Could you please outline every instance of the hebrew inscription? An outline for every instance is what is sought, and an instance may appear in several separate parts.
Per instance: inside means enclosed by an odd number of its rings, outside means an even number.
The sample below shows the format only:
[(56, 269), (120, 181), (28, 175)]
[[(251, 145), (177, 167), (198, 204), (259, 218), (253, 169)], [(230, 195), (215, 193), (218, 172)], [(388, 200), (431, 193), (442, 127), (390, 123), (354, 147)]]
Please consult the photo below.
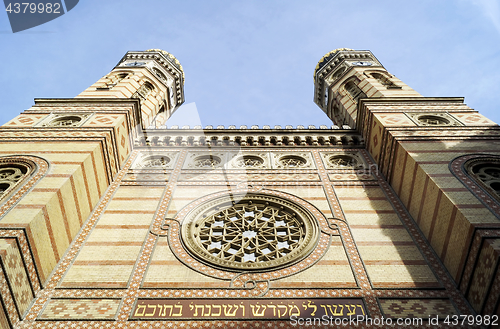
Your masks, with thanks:
[(181, 320), (194, 319), (236, 319), (269, 320), (289, 319), (293, 317), (309, 318), (334, 317), (346, 318), (355, 317), (359, 315), (366, 316), (366, 310), (362, 299), (294, 299), (288, 300), (274, 299), (159, 299), (139, 299), (132, 311), (131, 318), (136, 320), (155, 319)]

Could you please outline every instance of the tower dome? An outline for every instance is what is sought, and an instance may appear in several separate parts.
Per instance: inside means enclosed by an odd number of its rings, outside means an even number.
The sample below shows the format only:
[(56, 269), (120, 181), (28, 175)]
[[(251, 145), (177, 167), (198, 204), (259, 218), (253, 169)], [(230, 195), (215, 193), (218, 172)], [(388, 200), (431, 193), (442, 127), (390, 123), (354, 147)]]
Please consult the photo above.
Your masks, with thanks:
[(176, 67), (180, 70), (182, 74), (183, 82), (184, 84), (185, 78), (184, 72), (182, 66), (175, 56), (172, 54), (168, 52), (161, 49), (149, 49), (145, 51), (148, 52), (158, 52), (162, 54)]
[(353, 49), (347, 48), (338, 48), (336, 49), (331, 51), (326, 54), (321, 58), (316, 66), (314, 73), (314, 78), (316, 77), (316, 73), (337, 53), (340, 51), (354, 51)]

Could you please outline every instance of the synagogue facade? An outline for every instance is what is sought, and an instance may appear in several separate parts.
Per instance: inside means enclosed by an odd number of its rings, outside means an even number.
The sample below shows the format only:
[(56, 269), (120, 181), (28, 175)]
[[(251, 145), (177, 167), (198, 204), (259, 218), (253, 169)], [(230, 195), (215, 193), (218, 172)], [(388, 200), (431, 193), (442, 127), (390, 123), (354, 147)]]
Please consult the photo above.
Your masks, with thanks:
[(323, 56), (314, 70), (314, 102), (332, 121), (331, 126), (202, 126), (189, 127), (165, 126), (165, 122), (184, 101), (184, 70), (171, 53), (156, 49), (128, 52), (112, 71), (72, 99), (35, 99), (35, 105), (0, 127), (0, 328), (257, 328), (298, 328), (316, 320), (326, 328), (355, 317), (361, 321), (344, 327), (381, 328), (372, 319), (405, 320), (408, 328), (448, 326), (460, 315), (482, 315), (480, 323), (457, 325), (452, 328), (480, 326), (493, 327), (500, 322), (500, 127), (455, 97), (424, 97), (387, 71), (371, 52), (340, 48)]

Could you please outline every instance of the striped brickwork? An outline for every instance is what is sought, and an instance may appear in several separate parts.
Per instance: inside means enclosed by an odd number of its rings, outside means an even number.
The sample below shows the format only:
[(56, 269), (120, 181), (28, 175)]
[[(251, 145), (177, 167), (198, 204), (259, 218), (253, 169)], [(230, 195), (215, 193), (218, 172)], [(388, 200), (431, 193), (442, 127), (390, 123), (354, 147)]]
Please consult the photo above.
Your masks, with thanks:
[(409, 234), (399, 218), (397, 213), (385, 195), (382, 189), (378, 186), (362, 187), (343, 186), (335, 189), (346, 218), (348, 222), (373, 286), (381, 288), (414, 287), (439, 287), (440, 285)]
[[(332, 92), (335, 96), (335, 103), (339, 105), (343, 109), (346, 120), (346, 124), (355, 127), (356, 125), (358, 114), (358, 104), (344, 88), (345, 83), (351, 80), (354, 81), (364, 94), (369, 98), (392, 97), (420, 97), (422, 96), (400, 80), (390, 74), (382, 68), (374, 69), (359, 67), (353, 67), (350, 72), (340, 79), (332, 86), (331, 85)], [(388, 88), (372, 77), (369, 74), (374, 72), (383, 72), (392, 78), (389, 79), (399, 88)]]
[[(145, 128), (150, 126), (155, 116), (164, 104), (164, 100), (169, 99), (169, 91), (167, 87), (157, 80), (159, 79), (146, 69), (138, 70), (128, 70), (121, 68), (117, 68), (102, 78), (78, 95), (75, 99), (88, 98), (131, 98), (134, 94), (146, 81), (153, 85), (154, 89), (145, 100), (141, 101), (141, 118)], [(106, 82), (109, 75), (117, 74), (120, 73), (126, 73), (130, 74), (126, 78), (122, 80), (116, 85), (108, 89), (99, 89), (98, 87), (103, 85)], [(162, 117), (163, 122), (169, 118)]]
[(4, 215), (0, 221), (1, 227), (12, 228), (21, 227), (27, 229), (41, 281), (44, 282), (62, 256), (105, 190), (109, 183), (107, 179), (102, 156), (103, 151), (98, 143), (61, 144), (43, 143), (10, 143), (2, 146), (2, 154), (7, 155), (22, 153), (40, 156), (50, 163), (50, 167), (45, 176), (27, 195), (23, 197), (11, 211)]
[[(498, 126), (486, 118), (457, 101), (453, 103), (443, 98), (441, 106), (436, 99), (429, 100), (427, 104), (408, 99), (399, 105), (375, 104), (367, 105), (363, 123), (363, 131), (370, 136), (367, 142), (367, 148), (399, 197), (441, 260), (477, 312), (482, 312), (484, 299), (493, 298), (487, 290), (478, 290), (470, 278), (475, 275), (483, 277), (489, 274), (488, 282), (492, 282), (495, 274), (496, 263), (489, 263), (489, 270), (479, 269), (475, 261), (487, 252), (484, 242), (473, 254), (471, 250), (475, 236), (481, 231), (500, 227), (498, 210), (487, 208), (484, 199), (465, 178), (461, 179), (456, 175), (463, 175), (458, 164), (452, 169), (454, 159), (470, 154), (500, 154), (500, 142)], [(454, 126), (430, 127), (421, 125), (408, 114), (417, 112), (432, 114), (445, 112), (448, 117), (459, 123)]]
[[(0, 207), (0, 231), (3, 237), (2, 241), (12, 246), (14, 241), (21, 246), (17, 258), (11, 253), (2, 258), (7, 282), (12, 282), (9, 294), (2, 294), (6, 306), (11, 305), (16, 308), (8, 308), (4, 310), (11, 322), (16, 323), (23, 315), (36, 292), (45, 285), (51, 273), (57, 265), (95, 207), (131, 151), (131, 136), (134, 123), (134, 104), (119, 104), (124, 106), (107, 105), (102, 102), (96, 106), (72, 106), (71, 101), (50, 103), (55, 101), (50, 100), (33, 107), (9, 122), (0, 129), (1, 156), (13, 158), (21, 156), (31, 159), (37, 163), (35, 174), (26, 180), (7, 202)], [(48, 127), (41, 125), (55, 113), (65, 115), (90, 112), (78, 127)], [(20, 295), (18, 290), (28, 286), (32, 291), (31, 295), (25, 291)], [(15, 271), (7, 265), (12, 264), (16, 260)], [(13, 249), (5, 248), (5, 253)]]

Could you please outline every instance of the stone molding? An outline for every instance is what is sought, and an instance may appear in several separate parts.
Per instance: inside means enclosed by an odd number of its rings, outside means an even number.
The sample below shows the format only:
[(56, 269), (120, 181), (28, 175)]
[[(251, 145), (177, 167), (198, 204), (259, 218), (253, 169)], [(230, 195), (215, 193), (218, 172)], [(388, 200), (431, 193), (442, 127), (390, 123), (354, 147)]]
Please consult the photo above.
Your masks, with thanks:
[(364, 141), (356, 131), (352, 130), (321, 130), (315, 129), (285, 130), (281, 131), (258, 129), (215, 129), (213, 130), (169, 129), (167, 130), (146, 130), (143, 135), (135, 139), (134, 146), (139, 147), (143, 146), (188, 147), (216, 147), (220, 146), (231, 147), (253, 147), (274, 146), (281, 147), (285, 146), (302, 147), (364, 147)]

